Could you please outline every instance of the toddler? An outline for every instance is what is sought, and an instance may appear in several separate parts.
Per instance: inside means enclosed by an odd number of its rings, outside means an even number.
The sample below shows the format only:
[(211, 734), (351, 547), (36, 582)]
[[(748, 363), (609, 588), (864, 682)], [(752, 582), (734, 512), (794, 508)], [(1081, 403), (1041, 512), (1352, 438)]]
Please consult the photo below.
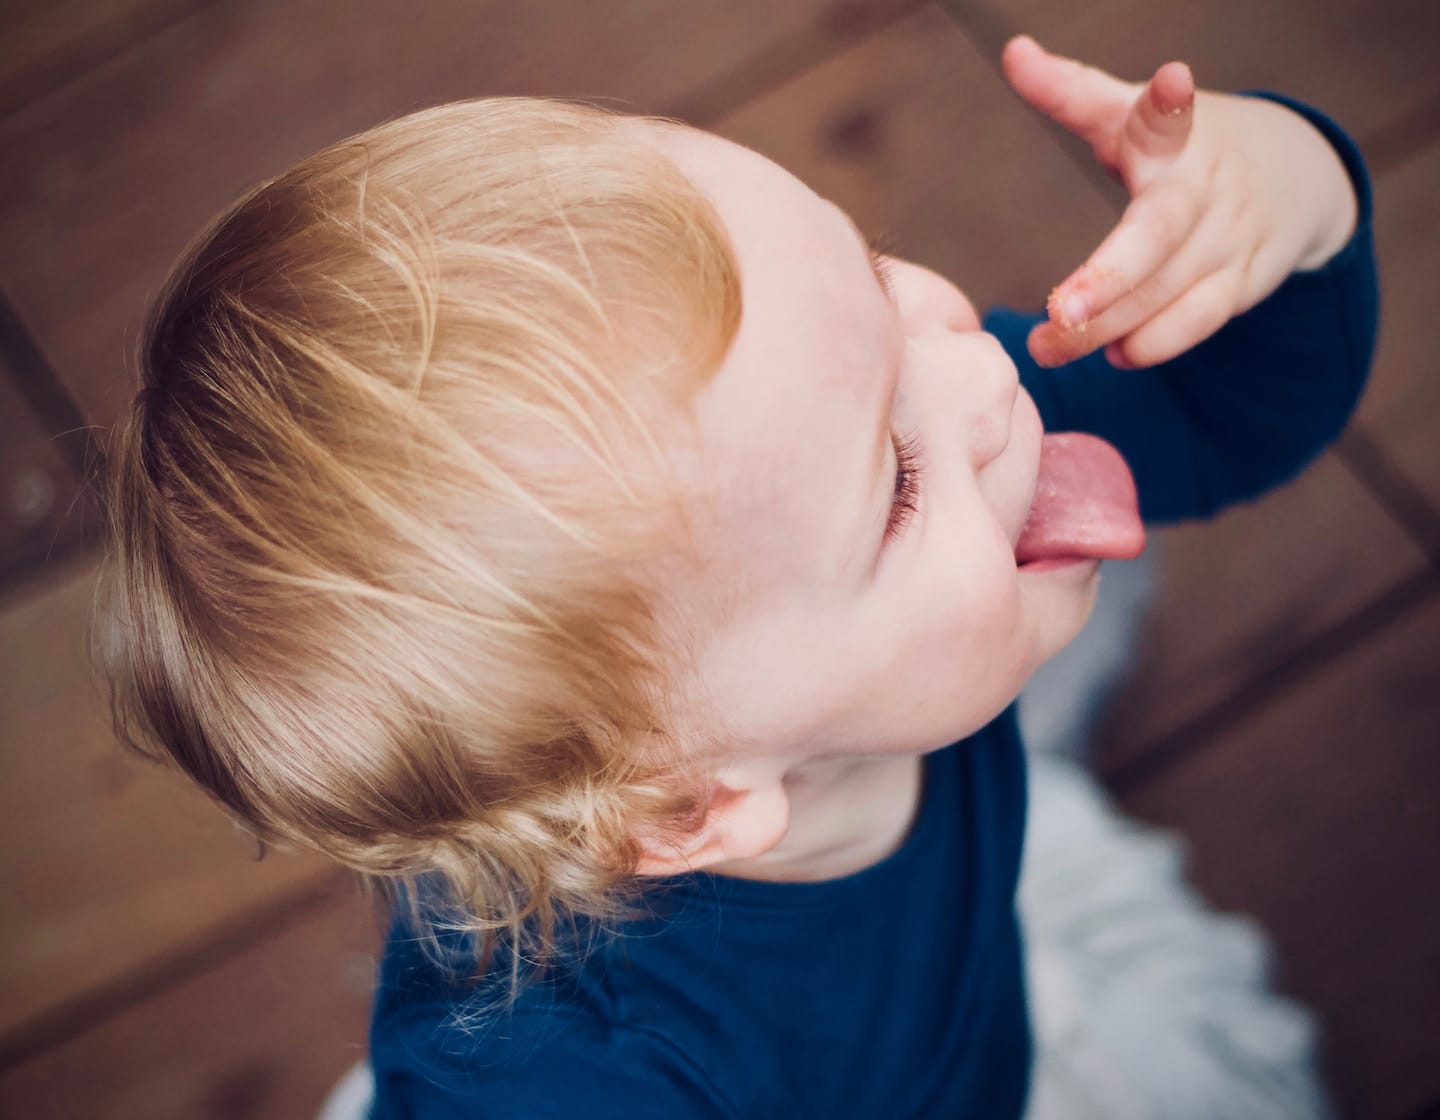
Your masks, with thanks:
[(1075, 637), (1093, 603), (1100, 560), (1138, 554), (1146, 522), (1205, 515), (1292, 477), (1341, 430), (1360, 392), (1374, 345), (1376, 302), (1368, 185), (1357, 149), (1325, 115), (1276, 95), (1198, 94), (1183, 63), (1129, 84), (1015, 38), (1002, 60), (1021, 97), (1088, 141), (1133, 197), (1113, 234), (1052, 294), (1047, 316), (977, 312), (938, 274), (871, 249), (843, 212), (757, 153), (679, 124), (546, 100), (491, 99), (425, 110), (338, 144), (252, 192), (216, 221), (179, 266), (145, 334), (143, 387), (113, 446), (115, 549), (108, 586), (129, 642), (115, 691), (121, 730), (175, 762), (262, 836), (304, 843), (393, 886), (398, 909), (381, 972), (372, 1032), (376, 1117), (1019, 1117), (1032, 1063), (1015, 898), (1027, 794), (1013, 701), (1033, 670)]

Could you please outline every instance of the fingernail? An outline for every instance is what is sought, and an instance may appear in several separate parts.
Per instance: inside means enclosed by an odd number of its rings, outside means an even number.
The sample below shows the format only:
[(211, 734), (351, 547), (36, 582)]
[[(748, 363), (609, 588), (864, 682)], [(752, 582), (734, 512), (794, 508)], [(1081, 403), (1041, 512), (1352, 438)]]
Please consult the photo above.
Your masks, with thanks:
[(1090, 316), (1084, 298), (1074, 293), (1069, 293), (1060, 297), (1057, 304), (1057, 308), (1063, 325), (1072, 329), (1083, 326)]

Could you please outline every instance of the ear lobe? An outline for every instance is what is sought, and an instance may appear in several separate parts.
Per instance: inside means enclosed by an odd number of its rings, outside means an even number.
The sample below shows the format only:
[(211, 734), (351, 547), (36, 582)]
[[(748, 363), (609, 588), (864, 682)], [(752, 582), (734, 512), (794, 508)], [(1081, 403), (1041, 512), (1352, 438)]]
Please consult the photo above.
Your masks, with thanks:
[(760, 855), (780, 842), (789, 827), (789, 798), (782, 781), (778, 778), (754, 786), (735, 788), (718, 785), (711, 799), (700, 827), (687, 836), (667, 839), (652, 835), (640, 836), (643, 853), (637, 865), (637, 873), (643, 876), (665, 876), (681, 874)]

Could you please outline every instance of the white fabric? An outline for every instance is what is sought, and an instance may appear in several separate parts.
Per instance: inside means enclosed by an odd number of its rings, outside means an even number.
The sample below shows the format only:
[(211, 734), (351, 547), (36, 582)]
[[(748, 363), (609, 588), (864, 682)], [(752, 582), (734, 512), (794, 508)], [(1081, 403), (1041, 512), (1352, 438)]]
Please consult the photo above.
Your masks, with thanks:
[(360, 1062), (350, 1068), (331, 1090), (316, 1120), (367, 1120), (374, 1095), (374, 1079), (368, 1063)]
[(1089, 773), (1063, 754), (1032, 754), (1030, 813), (1020, 891), (1036, 1058), (1028, 1120), (1319, 1120), (1333, 1115), (1315, 1073), (1315, 1027), (1305, 1010), (1267, 990), (1267, 949), (1259, 931), (1249, 920), (1210, 912), (1184, 883), (1181, 843), (1178, 838), (1140, 826), (1112, 811)]

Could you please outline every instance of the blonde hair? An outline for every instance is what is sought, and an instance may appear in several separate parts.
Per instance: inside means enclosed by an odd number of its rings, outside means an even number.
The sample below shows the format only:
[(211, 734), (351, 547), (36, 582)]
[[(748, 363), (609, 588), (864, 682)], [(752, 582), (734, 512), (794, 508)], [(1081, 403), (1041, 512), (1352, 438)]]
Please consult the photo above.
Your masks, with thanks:
[(698, 823), (706, 795), (665, 699), (678, 667), (645, 564), (682, 543), (656, 424), (674, 414), (717, 367), (739, 326), (740, 292), (735, 263), (716, 212), (630, 118), (569, 102), (490, 98), (414, 113), (333, 146), (253, 191), (216, 220), (177, 267), (147, 326), (141, 357), (143, 386), (112, 438), (110, 504), (114, 526), (105, 597), (124, 644), (112, 691), (117, 728), (130, 743), (175, 763), (263, 837), (295, 840), (397, 885), (438, 878), (455, 924), (478, 935), (480, 969), (498, 942), (533, 962), (551, 956), (560, 918), (622, 915), (637, 857), (636, 824), (685, 830)]

